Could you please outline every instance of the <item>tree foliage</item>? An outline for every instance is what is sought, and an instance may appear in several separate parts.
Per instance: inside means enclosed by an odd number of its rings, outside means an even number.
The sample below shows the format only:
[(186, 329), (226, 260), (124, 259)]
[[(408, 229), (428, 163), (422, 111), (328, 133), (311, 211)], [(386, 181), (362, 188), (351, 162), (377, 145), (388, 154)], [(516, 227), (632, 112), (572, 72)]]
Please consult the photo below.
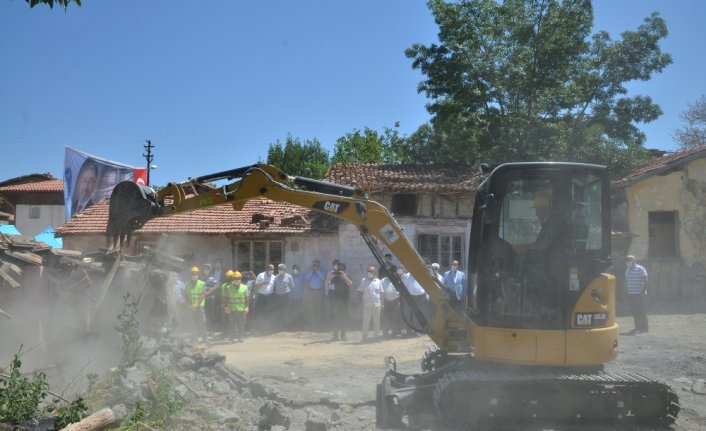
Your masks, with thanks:
[(689, 148), (706, 144), (706, 95), (702, 95), (694, 104), (689, 104), (687, 109), (680, 114), (680, 118), (685, 124), (674, 132), (673, 136), (682, 148)]
[(337, 140), (331, 162), (348, 164), (357, 163), (398, 163), (405, 159), (406, 149), (405, 139), (399, 135), (399, 125), (397, 122), (394, 128), (386, 128), (380, 133), (367, 127), (362, 131), (355, 129)]
[(54, 4), (61, 6), (66, 10), (71, 2), (76, 3), (76, 5), (81, 6), (81, 0), (24, 0), (29, 4), (31, 8), (39, 4), (46, 4), (53, 9)]
[[(645, 137), (636, 125), (652, 121), (661, 115), (661, 109), (647, 96), (627, 96), (626, 83), (633, 80), (647, 80), (672, 62), (671, 56), (661, 51), (659, 43), (667, 34), (666, 22), (655, 12), (636, 30), (623, 32), (620, 39), (614, 40), (603, 30), (592, 35), (593, 12), (590, 0), (464, 0), (448, 3), (442, 0), (430, 0), (429, 6), (439, 27), (439, 44), (424, 45), (414, 44), (405, 53), (426, 77), (417, 88), (431, 99), (426, 108), (432, 115), (431, 121), (410, 137), (410, 150), (416, 159), (455, 160), (467, 163), (542, 160), (569, 160), (610, 164), (620, 172), (647, 155), (642, 148)], [(621, 157), (617, 160), (610, 158), (624, 152), (639, 159)]]
[(278, 141), (274, 144), (270, 144), (268, 151), (267, 164), (275, 166), (288, 174), (302, 176), (317, 179), (323, 178), (329, 166), (329, 157), (328, 153), (317, 139), (307, 140), (303, 142), (298, 138), (287, 136), (284, 145)]

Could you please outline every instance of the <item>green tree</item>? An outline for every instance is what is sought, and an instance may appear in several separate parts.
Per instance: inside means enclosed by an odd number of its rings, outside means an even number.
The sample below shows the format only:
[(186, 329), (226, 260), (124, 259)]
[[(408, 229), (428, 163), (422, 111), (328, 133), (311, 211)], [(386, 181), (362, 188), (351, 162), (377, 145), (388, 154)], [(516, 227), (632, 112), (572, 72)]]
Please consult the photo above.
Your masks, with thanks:
[[(656, 12), (647, 17), (637, 30), (623, 32), (619, 40), (612, 40), (606, 32), (600, 31), (592, 35), (593, 12), (590, 0), (462, 0), (450, 3), (440, 0), (432, 0), (428, 3), (439, 27), (439, 43), (426, 46), (416, 43), (405, 52), (426, 78), (417, 88), (431, 99), (427, 107), (432, 116), (430, 124), (424, 126), (413, 135), (411, 149), (421, 156), (431, 154), (465, 162), (488, 161), (568, 160), (605, 163), (620, 171), (629, 169), (634, 162), (641, 162), (647, 154), (642, 148), (645, 137), (636, 124), (653, 121), (663, 112), (648, 96), (627, 97), (626, 83), (635, 80), (647, 80), (672, 62), (671, 56), (661, 51), (659, 41), (668, 35), (666, 24)], [(607, 158), (624, 151), (638, 158), (625, 160), (628, 166), (617, 165)]]
[(331, 162), (334, 163), (373, 163), (377, 164), (384, 163), (398, 163), (404, 160), (407, 152), (406, 140), (399, 135), (399, 123), (396, 123), (394, 128), (386, 128), (380, 133), (367, 127), (362, 131), (355, 129), (337, 140)]
[(702, 95), (694, 104), (689, 104), (688, 109), (680, 114), (680, 119), (686, 123), (672, 134), (682, 148), (689, 148), (706, 144), (706, 95)]
[(270, 144), (266, 163), (277, 167), (288, 174), (302, 176), (317, 179), (323, 178), (329, 166), (329, 155), (317, 139), (307, 140), (302, 143), (300, 139), (292, 137), (288, 135), (283, 145), (279, 140), (274, 144)]
[(81, 6), (81, 0), (24, 0), (29, 4), (31, 8), (39, 4), (47, 4), (51, 9), (56, 4), (62, 6), (66, 10), (71, 2), (75, 3), (79, 6)]

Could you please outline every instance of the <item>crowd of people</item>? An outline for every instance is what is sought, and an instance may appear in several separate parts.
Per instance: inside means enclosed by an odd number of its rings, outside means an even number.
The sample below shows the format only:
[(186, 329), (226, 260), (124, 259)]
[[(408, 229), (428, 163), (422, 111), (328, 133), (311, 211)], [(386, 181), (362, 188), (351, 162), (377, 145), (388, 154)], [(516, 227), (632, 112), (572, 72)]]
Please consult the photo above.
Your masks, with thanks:
[[(243, 342), (247, 334), (267, 334), (280, 331), (310, 330), (320, 332), (332, 331), (332, 341), (347, 340), (347, 331), (356, 326), (361, 330), (362, 342), (405, 336), (417, 336), (420, 326), (412, 308), (402, 302), (398, 291), (391, 280), (393, 273), (402, 282), (416, 307), (430, 322), (433, 318), (433, 308), (424, 289), (402, 264), (393, 265), (391, 254), (386, 254), (384, 266), (369, 266), (361, 280), (352, 280), (344, 263), (334, 259), (329, 270), (322, 267), (321, 260), (314, 260), (304, 272), (298, 264), (294, 264), (290, 272), (284, 263), (267, 265), (262, 273), (256, 274), (252, 271), (224, 270), (221, 260), (189, 268), (188, 280), (178, 280), (176, 288), (181, 309), (178, 319), (188, 331), (205, 341), (212, 339), (218, 335), (233, 342)], [(459, 268), (459, 262), (454, 260), (448, 271), (442, 273), (438, 264), (432, 264), (431, 269), (446, 293), (451, 304), (463, 307), (467, 296), (466, 276)]]

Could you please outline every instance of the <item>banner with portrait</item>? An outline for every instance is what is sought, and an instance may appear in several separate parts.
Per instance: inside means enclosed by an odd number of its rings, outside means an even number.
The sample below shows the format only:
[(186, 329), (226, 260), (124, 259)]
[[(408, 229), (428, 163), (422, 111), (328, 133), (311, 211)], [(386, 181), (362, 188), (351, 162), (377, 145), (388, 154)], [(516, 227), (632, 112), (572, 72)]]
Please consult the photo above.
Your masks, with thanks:
[(136, 168), (132, 166), (100, 158), (77, 150), (67, 146), (65, 150), (64, 189), (64, 197), (66, 216), (68, 222), (74, 215), (95, 203), (109, 198), (115, 185), (124, 180), (136, 181)]

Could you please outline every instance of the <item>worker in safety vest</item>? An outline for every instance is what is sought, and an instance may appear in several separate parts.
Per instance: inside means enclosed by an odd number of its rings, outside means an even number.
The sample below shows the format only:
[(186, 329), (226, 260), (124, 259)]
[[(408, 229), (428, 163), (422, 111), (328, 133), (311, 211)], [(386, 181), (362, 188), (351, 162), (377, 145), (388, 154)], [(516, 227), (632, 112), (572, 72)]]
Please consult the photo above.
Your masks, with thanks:
[(226, 273), (227, 282), (222, 284), (221, 289), (221, 295), (225, 318), (227, 322), (226, 331), (230, 335), (231, 341), (235, 342), (237, 337), (237, 342), (243, 342), (245, 333), (245, 320), (249, 310), (249, 294), (247, 285), (241, 283), (242, 275), (239, 271), (228, 270)]
[(196, 331), (196, 335), (206, 341), (206, 328), (204, 310), (205, 299), (204, 294), (204, 281), (199, 279), (200, 270), (197, 266), (191, 267), (191, 277), (184, 287), (184, 299), (187, 305), (192, 329)]

